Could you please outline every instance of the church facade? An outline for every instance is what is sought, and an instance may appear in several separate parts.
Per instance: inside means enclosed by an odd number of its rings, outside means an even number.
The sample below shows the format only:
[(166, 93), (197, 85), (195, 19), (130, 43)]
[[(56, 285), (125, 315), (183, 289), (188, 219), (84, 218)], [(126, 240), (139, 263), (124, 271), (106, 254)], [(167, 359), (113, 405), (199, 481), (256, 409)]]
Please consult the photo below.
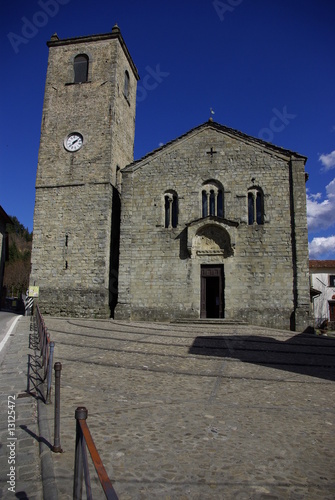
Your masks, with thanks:
[(43, 112), (40, 153), (37, 173), (31, 284), (40, 285), (40, 306), (45, 313), (73, 316), (112, 317), (117, 319), (170, 321), (180, 319), (221, 318), (246, 321), (252, 324), (302, 331), (310, 325), (309, 280), (305, 175), (306, 157), (252, 137), (209, 120), (137, 161), (133, 162), (133, 153), (137, 71), (118, 28), (114, 27), (111, 34), (62, 40), (55, 36), (49, 42), (49, 61)]

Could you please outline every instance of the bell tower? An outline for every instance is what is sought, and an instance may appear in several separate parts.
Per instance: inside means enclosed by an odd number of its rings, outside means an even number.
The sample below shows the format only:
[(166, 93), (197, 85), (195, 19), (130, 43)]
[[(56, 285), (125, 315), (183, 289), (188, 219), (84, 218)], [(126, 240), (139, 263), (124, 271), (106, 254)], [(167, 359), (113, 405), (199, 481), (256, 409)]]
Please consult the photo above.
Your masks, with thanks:
[(32, 260), (30, 285), (40, 286), (39, 306), (43, 312), (56, 315), (102, 317), (109, 317), (115, 305), (117, 289), (119, 227), (120, 219), (120, 189), (118, 172), (133, 160), (136, 100), (136, 89), (139, 76), (118, 27), (114, 26), (111, 33), (60, 40), (56, 34), (47, 42), (49, 53), (41, 129), (41, 134), (36, 181)]

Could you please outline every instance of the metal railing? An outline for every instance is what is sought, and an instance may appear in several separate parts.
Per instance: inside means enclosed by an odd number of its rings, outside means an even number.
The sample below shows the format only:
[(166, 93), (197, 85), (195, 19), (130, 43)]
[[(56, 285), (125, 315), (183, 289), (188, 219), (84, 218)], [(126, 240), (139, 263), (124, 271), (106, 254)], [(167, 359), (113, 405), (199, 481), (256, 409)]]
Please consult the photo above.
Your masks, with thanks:
[[(40, 354), (42, 358), (42, 367), (44, 368), (43, 381), (47, 380), (47, 392), (45, 400), (45, 403), (51, 403), (51, 390), (54, 346), (54, 342), (50, 341), (50, 336), (48, 332), (42, 315), (39, 309), (38, 305), (36, 305), (35, 312), (35, 318), (39, 341)], [(54, 366), (55, 376), (55, 393), (54, 402), (55, 406), (54, 417), (54, 444), (51, 448), (54, 453), (61, 453), (63, 452), (60, 441), (60, 381), (62, 366), (60, 362), (56, 362)]]
[[(118, 497), (108, 476), (95, 445), (86, 421), (88, 414), (88, 410), (84, 407), (78, 407), (75, 413), (76, 427), (75, 463), (74, 472), (73, 499), (77, 500), (81, 500), (82, 494), (83, 478), (85, 481), (87, 500), (93, 500), (91, 486), (87, 452), (86, 448), (88, 448), (93, 463), (107, 500), (118, 500)], [(46, 403), (51, 402), (51, 388), (52, 366), (54, 343), (50, 341), (50, 336), (48, 332), (42, 315), (37, 304), (34, 313), (39, 340), (40, 353), (42, 358), (42, 365), (44, 369), (44, 382), (47, 377), (47, 398)], [(62, 366), (60, 362), (56, 362), (54, 367), (55, 373), (55, 404), (54, 427), (54, 444), (51, 448), (53, 452), (59, 453), (63, 452), (60, 442), (60, 381)]]
[(62, 453), (63, 451), (61, 447), (60, 438), (60, 381), (62, 366), (60, 362), (56, 362), (54, 366), (55, 374), (55, 392), (54, 423), (54, 444), (52, 447), (52, 451), (56, 453)]
[(44, 371), (44, 376), (43, 380), (47, 379), (47, 389), (46, 402), (50, 404), (51, 392), (52, 370), (53, 355), (54, 349), (54, 342), (50, 342), (50, 336), (48, 332), (43, 318), (37, 303), (36, 305), (35, 312), (35, 318), (39, 340), (39, 344), (40, 352), (42, 359), (42, 364)]
[(81, 500), (82, 496), (83, 477), (85, 480), (87, 499), (89, 500), (93, 499), (92, 495), (90, 479), (86, 447), (86, 445), (89, 451), (96, 471), (107, 500), (118, 500), (118, 497), (109, 478), (101, 460), (88, 427), (86, 420), (88, 415), (88, 410), (84, 407), (78, 407), (75, 412), (76, 424), (75, 466), (74, 475), (73, 500)]

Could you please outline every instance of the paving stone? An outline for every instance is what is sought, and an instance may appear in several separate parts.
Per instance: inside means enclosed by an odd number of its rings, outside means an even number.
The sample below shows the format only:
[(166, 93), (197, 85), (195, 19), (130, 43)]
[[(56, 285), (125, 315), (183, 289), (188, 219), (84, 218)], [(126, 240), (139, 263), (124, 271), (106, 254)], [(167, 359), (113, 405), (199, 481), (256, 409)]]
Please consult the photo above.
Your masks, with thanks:
[[(21, 398), (17, 396), (27, 391), (28, 355), (34, 356), (34, 352), (29, 346), (30, 317), (21, 317), (15, 327), (12, 335), (6, 344), (1, 354), (0, 368), (1, 388), (1, 408), (0, 412), (1, 428), (0, 468), (1, 472), (0, 479), (0, 498), (28, 498), (32, 500), (39, 500), (43, 498), (42, 490), (43, 490), (40, 466), (38, 438), (39, 434), (37, 420), (37, 401), (31, 396)], [(15, 403), (14, 409), (15, 413), (15, 436), (9, 436), (7, 423), (8, 411), (8, 401)], [(15, 493), (8, 490), (7, 476), (10, 465), (15, 466)], [(15, 456), (11, 457), (7, 446), (11, 438), (15, 438)], [(16, 461), (12, 464), (7, 463), (10, 458)], [(8, 399), (9, 396), (16, 397)]]
[[(88, 425), (107, 472), (120, 499), (276, 499), (334, 499), (335, 477), (333, 465), (335, 441), (334, 424), (335, 340), (245, 326), (233, 327), (205, 325), (181, 325), (75, 320), (46, 317), (47, 328), (55, 345), (55, 361), (62, 362), (61, 383), (61, 445), (64, 452), (57, 454), (50, 451), (54, 436), (54, 401), (51, 405), (38, 404), (45, 434), (37, 426), (37, 401), (31, 398), (15, 399), (20, 421), (17, 428), (17, 491), (32, 499), (51, 498), (72, 499), (75, 438), (75, 410), (79, 405), (88, 407)], [(23, 394), (27, 386), (27, 342), (30, 323), (28, 318), (21, 318), (7, 349), (18, 358), (17, 366), (11, 374), (11, 394)], [(6, 498), (7, 453), (3, 446), (0, 451), (1, 493)], [(90, 460), (93, 499), (105, 498)], [(8, 431), (1, 414), (0, 436), (2, 444), (6, 441)], [(269, 342), (272, 346), (268, 357), (264, 355), (265, 349), (257, 348)], [(6, 372), (6, 356), (0, 367), (1, 380)], [(193, 347), (205, 342), (200, 354)], [(4, 392), (2, 413), (8, 397)], [(228, 345), (230, 350), (222, 349), (222, 344)], [(282, 355), (289, 345), (287, 357)]]
[[(49, 332), (56, 344), (55, 356), (62, 364), (61, 387), (61, 443), (65, 453), (53, 456), (57, 487), (62, 494), (71, 493), (72, 475), (63, 475), (73, 467), (75, 426), (74, 412), (77, 406), (86, 406), (89, 412), (88, 423), (97, 448), (120, 499), (149, 498), (206, 498), (243, 499), (256, 498), (311, 498), (311, 492), (319, 498), (331, 498), (335, 483), (332, 461), (334, 445), (334, 341), (316, 342), (313, 336), (295, 336), (290, 332), (261, 329), (245, 326), (236, 328), (220, 326), (199, 326), (101, 321), (65, 320), (47, 317), (46, 321)], [(209, 343), (227, 342), (231, 351), (213, 351)], [(200, 337), (205, 337), (206, 347), (199, 355), (195, 349)], [(258, 346), (270, 341), (272, 346), (269, 354)], [(52, 421), (52, 406), (47, 407), (48, 421)], [(326, 368), (313, 367), (313, 359)], [(94, 487), (99, 499), (101, 494), (96, 483)]]

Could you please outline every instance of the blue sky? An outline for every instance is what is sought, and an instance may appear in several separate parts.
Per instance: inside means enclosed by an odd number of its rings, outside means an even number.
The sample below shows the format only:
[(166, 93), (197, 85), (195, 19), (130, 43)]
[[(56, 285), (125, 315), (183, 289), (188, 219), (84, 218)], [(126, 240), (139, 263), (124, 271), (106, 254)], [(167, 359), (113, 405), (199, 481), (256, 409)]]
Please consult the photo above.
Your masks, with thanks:
[[(1, 5), (1, 59), (3, 66), (1, 82), (1, 147), (0, 204), (8, 214), (15, 215), (29, 230), (33, 229), (34, 190), (48, 52), (46, 42), (55, 31), (62, 38), (110, 32), (114, 24), (118, 24), (141, 77), (138, 93), (135, 142), (135, 160), (209, 119), (211, 107), (215, 112), (215, 121), (307, 156), (309, 241), (311, 258), (335, 260), (335, 3), (328, 0), (170, 0), (162, 1), (142, 0), (12, 0)], [(153, 71), (158, 85), (145, 85)]]

